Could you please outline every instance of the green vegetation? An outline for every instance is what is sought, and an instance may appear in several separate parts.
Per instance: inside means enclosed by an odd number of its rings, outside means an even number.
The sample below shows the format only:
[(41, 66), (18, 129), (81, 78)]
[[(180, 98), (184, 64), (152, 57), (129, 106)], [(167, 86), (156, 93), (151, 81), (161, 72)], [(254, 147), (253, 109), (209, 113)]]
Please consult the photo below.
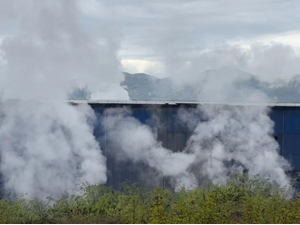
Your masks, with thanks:
[(149, 190), (136, 184), (130, 185), (124, 184), (121, 191), (116, 191), (108, 187), (101, 185), (85, 185), (82, 189), (84, 195), (75, 195), (68, 198), (57, 200), (49, 198), (45, 201), (33, 200), (26, 200), (22, 197), (12, 202), (5, 200), (0, 200), (0, 223), (299, 223), (300, 219), (300, 197), (290, 198), (289, 190), (281, 188), (268, 181), (260, 181), (255, 178), (250, 180), (246, 175), (240, 176), (236, 175), (225, 185), (212, 185), (192, 190), (187, 190), (183, 189), (179, 192), (175, 193), (170, 190), (166, 190), (159, 188), (153, 190)]

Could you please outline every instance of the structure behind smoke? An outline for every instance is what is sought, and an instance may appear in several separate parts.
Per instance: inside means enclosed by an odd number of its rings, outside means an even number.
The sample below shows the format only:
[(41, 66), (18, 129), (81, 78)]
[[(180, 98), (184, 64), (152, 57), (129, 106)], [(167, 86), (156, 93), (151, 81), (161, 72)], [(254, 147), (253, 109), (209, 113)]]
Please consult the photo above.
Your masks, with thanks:
[(157, 141), (156, 136), (152, 131), (149, 126), (142, 124), (137, 120), (131, 116), (129, 111), (122, 109), (114, 109), (106, 111), (105, 124), (108, 140), (110, 140), (112, 144), (112, 148), (116, 148), (115, 153), (119, 160), (125, 159), (126, 160), (130, 159), (134, 162), (142, 162), (153, 168), (163, 176), (171, 177), (174, 183), (175, 189), (180, 189), (181, 187), (192, 188), (196, 188), (195, 178), (192, 173), (189, 173), (189, 167), (195, 160), (195, 154), (187, 154), (183, 152), (173, 152), (172, 149), (167, 149), (162, 147), (161, 143)]
[(225, 182), (229, 176), (236, 172), (242, 173), (247, 171), (251, 177), (257, 175), (262, 179), (268, 179), (276, 181), (279, 184), (284, 186), (289, 185), (289, 179), (285, 172), (291, 168), (287, 161), (279, 155), (279, 146), (273, 136), (274, 123), (268, 116), (268, 108), (263, 106), (231, 106), (233, 107), (218, 105), (213, 106), (203, 106), (199, 108), (203, 117), (203, 121), (199, 123), (195, 129), (191, 138), (189, 139), (186, 151), (192, 152), (198, 157), (194, 166), (198, 172), (198, 177), (206, 177), (214, 183)]
[[(254, 176), (258, 175), (261, 179), (269, 179), (276, 182), (282, 186), (289, 186), (289, 178), (285, 172), (291, 169), (290, 165), (283, 157), (279, 155), (279, 146), (273, 136), (274, 123), (268, 116), (269, 111), (267, 107), (259, 106), (230, 106), (218, 105), (208, 105), (202, 106), (189, 112), (184, 109), (179, 110), (176, 118), (189, 134), (185, 139), (187, 142), (185, 147), (178, 152), (174, 151), (176, 146), (163, 146), (161, 141), (157, 141), (165, 135), (161, 133), (155, 133), (149, 125), (143, 124), (132, 116), (132, 112), (121, 108), (108, 109), (102, 121), (102, 126), (105, 127), (105, 137), (109, 142), (109, 148), (110, 154), (113, 154), (117, 161), (123, 162), (144, 163), (149, 167), (155, 169), (161, 177), (169, 178), (171, 187), (178, 191), (183, 187), (190, 189), (208, 183), (220, 184), (226, 182), (230, 176), (236, 173), (248, 172), (250, 176)], [(175, 131), (172, 129), (163, 129), (167, 136)], [(163, 121), (161, 126), (170, 126), (169, 122)], [(150, 176), (143, 179), (152, 179)], [(177, 137), (172, 136), (171, 140)]]
[[(1, 160), (0, 169), (2, 174), (6, 197), (12, 198), (22, 193), (27, 193), (28, 198), (60, 197), (78, 192), (81, 182), (106, 183), (106, 176), (116, 170), (110, 163), (111, 157), (115, 157), (120, 163), (127, 162), (152, 168), (145, 173), (139, 169), (142, 180), (156, 181), (156, 178), (165, 177), (173, 188), (178, 190), (182, 187), (193, 188), (206, 182), (219, 183), (225, 182), (226, 178), (236, 171), (242, 172), (246, 171), (252, 176), (258, 174), (261, 179), (276, 180), (280, 186), (289, 185), (289, 179), (285, 172), (291, 168), (286, 160), (279, 155), (279, 147), (273, 136), (274, 125), (268, 116), (268, 106), (252, 107), (203, 106), (198, 108), (196, 114), (201, 115), (200, 120), (194, 114), (184, 110), (178, 111), (177, 119), (182, 125), (189, 128), (188, 132), (187, 143), (177, 143), (172, 146), (163, 146), (161, 137), (168, 138), (170, 130), (163, 134), (158, 130), (167, 125), (158, 121), (156, 127), (147, 125), (145, 121), (138, 121), (130, 111), (122, 109), (111, 109), (104, 112), (104, 121), (95, 120), (95, 115), (88, 104), (75, 107), (65, 101), (75, 88), (81, 96), (85, 88), (90, 91), (83, 97), (96, 100), (111, 99), (129, 100), (128, 94), (120, 84), (124, 80), (118, 56), (119, 38), (114, 21), (109, 17), (101, 17), (98, 28), (100, 34), (96, 37), (87, 29), (78, 1), (28, 0), (21, 1), (11, 0), (8, 9), (12, 12), (13, 18), (8, 15), (2, 20), (16, 29), (0, 43), (0, 90), (4, 92), (4, 100), (0, 108), (0, 142)], [(242, 80), (239, 69), (259, 75), (265, 80), (280, 76), (284, 73), (299, 72), (299, 65), (295, 63), (299, 58), (289, 46), (274, 44), (267, 46), (259, 44), (251, 45), (247, 51), (239, 46), (222, 45), (211, 50), (199, 52), (193, 58), (174, 53), (173, 47), (185, 37), (184, 31), (177, 36), (170, 32), (171, 38), (166, 44), (166, 52), (161, 56), (166, 68), (167, 75), (174, 77), (174, 87), (180, 89), (185, 84), (196, 84), (198, 99), (204, 101), (268, 102), (269, 98), (257, 88), (241, 87), (235, 84)], [(287, 58), (286, 67), (280, 70), (277, 64), (282, 57)], [(102, 4), (106, 12), (111, 12), (111, 4)], [(202, 72), (208, 69), (216, 69), (217, 73), (208, 74)], [(97, 135), (99, 125), (106, 136)], [(9, 101), (13, 97), (24, 101)], [(112, 149), (105, 148), (108, 142)], [(100, 146), (106, 145), (102, 153)], [(158, 175), (154, 179), (151, 174)], [(168, 34), (168, 29), (162, 29)]]

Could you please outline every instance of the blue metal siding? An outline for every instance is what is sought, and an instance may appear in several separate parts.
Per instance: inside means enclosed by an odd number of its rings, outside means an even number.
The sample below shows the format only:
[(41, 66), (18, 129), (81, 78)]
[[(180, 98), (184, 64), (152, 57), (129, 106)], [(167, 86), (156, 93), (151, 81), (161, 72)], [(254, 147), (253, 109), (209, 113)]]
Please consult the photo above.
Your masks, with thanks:
[[(191, 111), (195, 110), (197, 105), (188, 104), (174, 105), (142, 105), (106, 104), (96, 104), (90, 104), (94, 110), (97, 120), (95, 124), (94, 134), (100, 145), (104, 155), (106, 156), (107, 172), (107, 185), (117, 189), (121, 189), (121, 183), (126, 181), (131, 182), (141, 182), (149, 187), (160, 186), (168, 186), (168, 181), (162, 177), (154, 170), (143, 163), (134, 163), (130, 161), (124, 162), (117, 161), (114, 153), (115, 149), (112, 148), (106, 138), (105, 125), (101, 121), (105, 120), (105, 110), (111, 108), (118, 108), (127, 107), (132, 110), (132, 115), (142, 123), (147, 124), (152, 127), (157, 129), (158, 135), (158, 139), (162, 144), (162, 146), (175, 151), (182, 151), (186, 145), (187, 141), (191, 135), (191, 131), (184, 125), (180, 123), (177, 117), (178, 110), (183, 107)], [(291, 164), (293, 168), (292, 175), (300, 170), (300, 107), (293, 107), (275, 106), (270, 112), (270, 117), (274, 122), (274, 136), (277, 140), (280, 146), (279, 153), (285, 157)], [(156, 180), (150, 180), (144, 179), (149, 174), (152, 178), (155, 173)], [(0, 196), (3, 189), (1, 173), (0, 174)], [(201, 121), (201, 115), (197, 113), (197, 118)]]
[[(184, 107), (190, 110), (196, 109), (196, 106), (187, 105), (183, 106), (173, 105), (165, 105), (161, 106), (153, 105), (127, 105), (132, 111), (132, 115), (142, 123), (144, 123), (157, 129), (158, 133), (158, 139), (162, 144), (165, 147), (174, 151), (183, 151), (187, 141), (191, 134), (191, 131), (184, 125), (180, 123), (177, 117), (177, 113), (180, 108)], [(300, 107), (273, 107), (269, 114), (271, 119), (274, 121), (274, 136), (277, 140), (280, 146), (279, 153), (285, 157), (292, 165), (294, 171), (300, 171)], [(124, 107), (124, 105), (114, 105), (96, 104), (91, 106), (94, 108), (98, 121), (95, 128), (95, 135), (99, 141), (104, 153), (107, 158), (108, 180), (107, 184), (117, 189), (120, 189), (120, 184), (125, 181), (134, 182), (143, 182), (141, 174), (154, 173), (156, 172), (142, 163), (136, 164), (129, 162), (118, 162), (115, 157), (106, 140), (105, 135), (105, 128), (101, 125), (100, 121), (105, 117), (104, 112), (105, 109), (115, 107)], [(160, 186), (164, 186), (164, 179), (159, 176), (157, 181), (152, 183), (152, 185)], [(158, 118), (159, 122), (152, 122)], [(201, 115), (199, 115), (199, 120), (201, 120)]]
[(274, 134), (278, 136), (278, 141), (280, 145), (280, 154), (284, 156), (291, 164), (293, 168), (293, 170), (298, 171), (300, 170), (300, 115), (300, 111), (299, 107), (274, 107), (270, 113), (270, 117), (274, 122)]
[(292, 165), (294, 170), (300, 170), (300, 148), (299, 150), (300, 144), (300, 110), (295, 108), (296, 109), (286, 109), (284, 112), (284, 144), (283, 149), (284, 147), (283, 155)]
[(270, 114), (270, 118), (274, 121), (274, 132), (277, 133), (283, 133), (283, 113), (284, 111), (279, 109), (275, 109), (273, 108)]

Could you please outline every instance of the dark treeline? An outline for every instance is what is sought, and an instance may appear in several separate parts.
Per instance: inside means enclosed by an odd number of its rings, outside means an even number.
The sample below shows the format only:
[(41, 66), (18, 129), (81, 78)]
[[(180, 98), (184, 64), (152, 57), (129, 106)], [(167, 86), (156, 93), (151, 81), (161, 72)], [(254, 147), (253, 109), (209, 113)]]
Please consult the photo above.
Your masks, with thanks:
[(271, 182), (267, 181), (260, 181), (255, 178), (250, 180), (246, 175), (240, 176), (236, 175), (228, 181), (226, 185), (212, 185), (192, 190), (187, 190), (183, 189), (179, 192), (158, 188), (150, 190), (136, 184), (130, 185), (124, 184), (121, 191), (116, 191), (103, 185), (84, 185), (82, 189), (83, 195), (74, 195), (70, 197), (58, 200), (53, 199), (49, 197), (46, 201), (34, 200), (26, 200), (21, 197), (12, 201), (2, 199), (0, 202), (0, 223), (300, 223), (300, 199), (296, 196), (291, 196), (291, 191), (285, 188), (280, 188)]

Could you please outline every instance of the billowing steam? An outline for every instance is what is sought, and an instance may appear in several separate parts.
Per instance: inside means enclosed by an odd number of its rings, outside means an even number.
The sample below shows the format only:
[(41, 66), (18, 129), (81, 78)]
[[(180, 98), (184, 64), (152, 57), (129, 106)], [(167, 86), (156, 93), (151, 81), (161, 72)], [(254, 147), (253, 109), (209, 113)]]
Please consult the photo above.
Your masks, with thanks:
[[(64, 103), (67, 96), (75, 87), (81, 88), (87, 86), (92, 93), (91, 97), (95, 96), (100, 99), (108, 99), (112, 98), (127, 99), (129, 94), (118, 85), (123, 80), (123, 75), (119, 70), (119, 63), (116, 57), (117, 41), (109, 36), (109, 26), (104, 25), (110, 21), (102, 21), (101, 27), (104, 35), (98, 40), (86, 31), (79, 8), (76, 1), (29, 0), (21, 1), (1, 1), (0, 5), (10, 10), (11, 14), (4, 15), (2, 22), (12, 26), (12, 32), (5, 37), (0, 47), (4, 62), (0, 64), (1, 78), (0, 90), (4, 92), (4, 99), (0, 107), (0, 147), (1, 157), (0, 170), (3, 176), (6, 197), (13, 197), (22, 193), (31, 198), (59, 197), (78, 192), (82, 182), (99, 183), (106, 183), (106, 170), (105, 159), (93, 134), (94, 111), (88, 106), (76, 107)], [(15, 101), (5, 100), (16, 98), (24, 101)]]
[[(7, 7), (8, 14), (1, 15), (1, 21), (13, 27), (11, 33), (0, 44), (0, 89), (4, 94), (4, 99), (0, 106), (0, 147), (1, 157), (0, 170), (3, 175), (6, 196), (13, 197), (21, 193), (27, 193), (28, 198), (60, 197), (78, 192), (80, 182), (106, 183), (106, 172), (105, 159), (93, 134), (94, 113), (89, 106), (73, 106), (53, 100), (64, 101), (74, 88), (81, 90), (87, 87), (89, 91), (88, 95), (93, 99), (128, 99), (128, 93), (119, 85), (123, 78), (117, 56), (118, 42), (109, 20), (99, 22), (100, 37), (96, 38), (88, 32), (85, 26), (86, 22), (83, 18), (75, 0), (40, 0), (6, 1), (0, 0), (0, 6)], [(132, 117), (129, 111), (122, 109), (106, 111), (106, 136), (118, 151), (117, 155), (120, 160), (130, 160), (144, 163), (170, 179), (175, 189), (196, 187), (206, 181), (214, 183), (224, 182), (233, 173), (247, 171), (251, 177), (258, 174), (261, 179), (273, 179), (283, 186), (288, 184), (289, 179), (284, 172), (290, 168), (288, 164), (278, 153), (278, 145), (272, 136), (273, 124), (268, 115), (269, 109), (265, 106), (249, 106), (203, 105), (197, 110), (201, 115), (201, 120), (188, 112), (180, 111), (178, 118), (189, 125), (192, 134), (183, 152), (174, 152), (165, 148), (157, 140), (155, 132)], [(176, 45), (176, 34), (170, 32), (172, 39), (163, 58), (170, 76), (174, 77), (176, 87), (181, 89), (181, 84), (198, 84), (200, 101), (269, 102), (268, 98), (258, 90), (237, 87), (236, 83), (246, 75), (241, 70), (263, 74), (266, 80), (273, 76), (279, 77), (284, 73), (291, 73), (300, 70), (291, 48), (280, 45), (266, 46), (254, 45), (248, 50), (226, 46), (216, 50), (203, 52), (192, 58), (185, 58), (174, 53), (172, 44)], [(285, 68), (279, 67), (280, 60), (274, 56), (283, 51), (288, 56), (292, 55), (289, 66)], [(16, 101), (4, 100), (13, 98), (22, 99), (28, 101)], [(185, 38), (184, 32), (178, 37)], [(109, 3), (102, 7), (110, 7)]]
[[(203, 105), (198, 108), (198, 117), (193, 117), (192, 113), (180, 111), (178, 116), (184, 123), (188, 123), (192, 134), (183, 152), (175, 153), (163, 147), (155, 138), (155, 133), (147, 126), (130, 117), (128, 113), (122, 110), (107, 113), (109, 123), (107, 135), (121, 152), (117, 152), (121, 161), (130, 159), (135, 162), (142, 162), (157, 170), (163, 176), (170, 177), (175, 189), (180, 189), (181, 187), (192, 188), (206, 182), (223, 183), (235, 172), (246, 172), (251, 176), (258, 176), (262, 179), (268, 179), (276, 182), (282, 186), (289, 186), (290, 177), (285, 173), (292, 168), (287, 161), (279, 154), (279, 147), (273, 135), (274, 125), (268, 115), (270, 110), (265, 104), (255, 105), (257, 103), (266, 103), (275, 100), (267, 98), (266, 94), (255, 88), (237, 85), (242, 81), (250, 78), (252, 72), (264, 80), (273, 81), (284, 74), (290, 76), (299, 71), (299, 67), (295, 63), (299, 57), (290, 46), (275, 43), (270, 45), (264, 45), (257, 43), (246, 49), (236, 46), (225, 45), (209, 51), (203, 52), (199, 56), (191, 58), (177, 58), (177, 54), (166, 55), (167, 70), (175, 83), (175, 88), (180, 88), (186, 84), (198, 85), (199, 101), (214, 101), (218, 105)], [(218, 102), (252, 103), (247, 106), (228, 106), (224, 104), (218, 104)], [(151, 155), (159, 149), (160, 154)]]
[(12, 0), (9, 5), (14, 7), (16, 14), (13, 18), (17, 21), (17, 26), (13, 26), (18, 32), (7, 37), (3, 41), (1, 47), (6, 63), (3, 67), (4, 72), (1, 75), (3, 81), (1, 87), (5, 93), (5, 98), (40, 99), (66, 99), (66, 93), (71, 92), (73, 88), (87, 86), (92, 93), (91, 96), (100, 99), (112, 99), (117, 97), (120, 99), (128, 99), (128, 95), (126, 91), (120, 87), (119, 83), (124, 79), (123, 75), (120, 71), (120, 66), (116, 56), (117, 46), (118, 48), (117, 40), (107, 35), (110, 31), (105, 25), (106, 21), (99, 25), (103, 32), (103, 35), (97, 39), (86, 30), (82, 21), (82, 16), (76, 1), (50, 1), (26, 0), (21, 2)]
[(198, 123), (193, 134), (189, 140), (186, 151), (196, 154), (196, 160), (194, 166), (196, 169), (197, 177), (201, 179), (207, 178), (214, 183), (224, 183), (232, 173), (238, 172), (242, 173), (247, 171), (250, 176), (258, 175), (261, 179), (267, 179), (274, 181), (283, 186), (289, 186), (289, 178), (285, 173), (290, 167), (286, 160), (278, 154), (279, 146), (272, 134), (274, 124), (268, 116), (268, 108), (259, 106), (234, 106), (208, 105), (199, 108), (202, 116), (202, 122)]
[(175, 186), (180, 187), (184, 186), (190, 188), (195, 187), (195, 177), (187, 171), (189, 167), (195, 160), (195, 155), (178, 152), (175, 153), (168, 149), (162, 147), (161, 143), (157, 142), (155, 134), (151, 130), (149, 126), (141, 124), (140, 122), (131, 116), (129, 110), (119, 109), (106, 110), (105, 127), (106, 125), (106, 135), (110, 141), (111, 139), (112, 147), (118, 149), (117, 156), (120, 160), (126, 160), (130, 159), (134, 162), (142, 162), (157, 170), (162, 175), (174, 178)]
[(198, 108), (199, 114), (202, 118), (195, 117), (189, 112), (180, 111), (178, 115), (179, 119), (184, 123), (190, 123), (190, 128), (193, 132), (186, 147), (183, 152), (174, 152), (165, 148), (156, 140), (156, 136), (149, 126), (142, 124), (131, 116), (128, 110), (121, 109), (107, 110), (105, 122), (106, 130), (106, 135), (112, 144), (112, 148), (118, 149), (115, 156), (120, 160), (125, 161), (129, 159), (135, 162), (142, 162), (159, 172), (162, 176), (170, 177), (173, 187), (177, 190), (183, 187), (188, 188), (193, 188), (208, 182), (216, 184), (226, 182), (229, 177), (237, 172), (241, 173), (246, 172), (251, 176), (258, 176), (262, 179), (268, 179), (272, 181), (276, 181), (280, 186), (289, 186), (289, 178), (285, 172), (291, 168), (286, 160), (278, 154), (279, 146), (272, 135), (273, 127), (273, 123), (268, 115), (269, 111), (268, 107), (258, 106), (235, 106), (213, 105), (205, 105)]
[[(266, 103), (271, 101), (264, 93), (257, 89), (238, 86), (238, 82), (250, 76), (238, 68), (238, 60), (242, 61), (244, 65), (255, 65), (260, 68), (264, 65), (259, 64), (258, 59), (259, 45), (256, 45), (254, 49), (246, 52), (240, 48), (217, 49), (213, 52), (203, 53), (200, 58), (195, 58), (185, 68), (182, 63), (181, 73), (175, 72), (175, 87), (179, 88), (186, 83), (199, 84), (199, 101), (212, 101), (217, 103), (199, 106), (196, 118), (192, 113), (183, 110), (179, 111), (178, 118), (189, 126), (192, 133), (183, 152), (177, 153), (164, 148), (156, 141), (154, 132), (147, 126), (130, 117), (122, 110), (113, 113), (109, 112), (108, 135), (127, 158), (135, 162), (143, 162), (154, 168), (164, 176), (171, 177), (175, 190), (182, 187), (191, 188), (208, 182), (217, 183), (224, 183), (235, 172), (246, 172), (251, 176), (258, 176), (262, 179), (268, 179), (276, 182), (282, 186), (289, 186), (290, 179), (285, 172), (291, 169), (289, 164), (279, 153), (279, 146), (273, 135), (274, 125), (268, 115), (270, 110), (266, 105), (256, 103)], [(261, 54), (272, 51), (281, 48), (276, 45), (270, 47), (260, 46)], [(221, 102), (234, 102), (249, 105), (243, 106), (229, 106)], [(206, 72), (205, 62), (213, 69)], [(152, 154), (158, 151), (162, 154)], [(226, 58), (226, 51), (229, 57)], [(179, 60), (175, 61), (180, 65)], [(118, 136), (118, 140), (113, 139)], [(264, 71), (268, 71), (266, 67)]]
[(79, 192), (80, 188), (81, 182), (98, 183), (106, 183), (106, 171), (105, 158), (101, 155), (101, 151), (98, 144), (93, 135), (93, 124), (95, 120), (92, 109), (86, 105), (76, 107), (62, 103), (42, 103), (22, 101), (7, 101), (1, 104), (0, 134), (1, 160), (1, 172), (4, 176), (6, 195), (13, 198), (17, 194), (24, 193), (29, 199), (36, 198), (44, 199), (49, 196), (55, 198)]

